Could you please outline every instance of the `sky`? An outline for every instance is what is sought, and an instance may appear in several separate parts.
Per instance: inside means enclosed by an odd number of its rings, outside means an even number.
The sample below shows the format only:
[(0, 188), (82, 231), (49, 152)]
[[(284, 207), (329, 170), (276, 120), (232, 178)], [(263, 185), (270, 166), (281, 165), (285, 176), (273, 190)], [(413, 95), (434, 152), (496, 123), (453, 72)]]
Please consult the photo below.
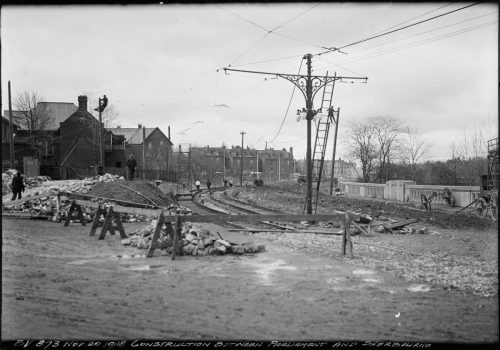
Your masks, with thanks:
[[(13, 96), (23, 91), (35, 92), (48, 102), (78, 102), (78, 95), (85, 94), (95, 99), (105, 94), (119, 115), (117, 123), (123, 127), (158, 127), (166, 133), (170, 125), (173, 145), (209, 146), (213, 147), (241, 145), (243, 136), (244, 147), (286, 149), (292, 147), (296, 160), (306, 157), (306, 121), (296, 121), (296, 110), (305, 106), (304, 96), (290, 81), (276, 76), (238, 72), (224, 72), (224, 68), (291, 74), (306, 74), (305, 54), (312, 54), (312, 74), (317, 75), (367, 77), (368, 82), (336, 83), (332, 106), (340, 109), (339, 136), (336, 158), (346, 156), (346, 133), (349, 121), (379, 116), (398, 118), (403, 124), (419, 131), (422, 138), (431, 145), (430, 159), (446, 159), (450, 157), (450, 144), (460, 142), (473, 130), (480, 130), (487, 139), (498, 137), (498, 5), (491, 3), (478, 4), (449, 14), (444, 14), (473, 3), (456, 2), (402, 3), (291, 3), (229, 3), (78, 6), (1, 6), (1, 64), (2, 110), (8, 109), (7, 83), (10, 79)], [(440, 15), (440, 17), (359, 43), (363, 40)], [(331, 132), (325, 158), (332, 159), (333, 137)], [(342, 50), (319, 55), (326, 47), (336, 47)], [(317, 93), (314, 108), (321, 107), (321, 93)]]

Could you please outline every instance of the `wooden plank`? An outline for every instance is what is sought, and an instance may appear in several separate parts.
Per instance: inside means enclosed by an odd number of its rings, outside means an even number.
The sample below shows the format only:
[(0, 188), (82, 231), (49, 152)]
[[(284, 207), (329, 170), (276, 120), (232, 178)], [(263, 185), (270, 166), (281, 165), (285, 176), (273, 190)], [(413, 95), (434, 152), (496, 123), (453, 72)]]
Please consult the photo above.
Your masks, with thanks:
[[(339, 221), (343, 222), (345, 219), (345, 214), (337, 214), (325, 215), (313, 214), (309, 215), (305, 214), (298, 214), (294, 215), (288, 214), (278, 215), (280, 214), (266, 215), (257, 214), (255, 215), (231, 215), (222, 214), (218, 215), (189, 215), (183, 216), (184, 221), (191, 222), (224, 223), (225, 221), (236, 222), (247, 222), (270, 221), (286, 222), (309, 221)], [(175, 221), (175, 216), (165, 216), (165, 221)]]
[(131, 205), (135, 207), (144, 208), (153, 208), (154, 206), (150, 204), (137, 203), (128, 201), (114, 199), (110, 198), (94, 196), (87, 194), (75, 193), (62, 191), (58, 193), (62, 196), (65, 196), (69, 198), (80, 199), (84, 200), (91, 199), (95, 199), (113, 202), (122, 205), (126, 206), (127, 205)]
[[(118, 205), (113, 205), (113, 208), (115, 212), (122, 213), (138, 215), (142, 215), (148, 217), (157, 217), (160, 210), (162, 209), (152, 209), (140, 208), (126, 207)], [(81, 200), (77, 200), (77, 203), (81, 205), (93, 208), (98, 208), (100, 203)]]
[(10, 218), (15, 219), (25, 219), (38, 220), (36, 219), (43, 220), (49, 220), (53, 217), (52, 216), (42, 215), (34, 215), (30, 213), (21, 213), (23, 212), (15, 213), (8, 213), (2, 212), (2, 217)]
[(392, 229), (402, 227), (412, 223), (414, 223), (418, 221), (415, 219), (407, 219), (409, 220), (405, 220), (391, 224), (387, 224), (383, 225), (386, 229)]
[(292, 231), (280, 230), (257, 229), (256, 229), (229, 229), (226, 231), (233, 232), (239, 232), (237, 231), (246, 232), (265, 232), (294, 233), (312, 233), (316, 234), (335, 235), (341, 235), (344, 233), (341, 231), (312, 231), (296, 230)]

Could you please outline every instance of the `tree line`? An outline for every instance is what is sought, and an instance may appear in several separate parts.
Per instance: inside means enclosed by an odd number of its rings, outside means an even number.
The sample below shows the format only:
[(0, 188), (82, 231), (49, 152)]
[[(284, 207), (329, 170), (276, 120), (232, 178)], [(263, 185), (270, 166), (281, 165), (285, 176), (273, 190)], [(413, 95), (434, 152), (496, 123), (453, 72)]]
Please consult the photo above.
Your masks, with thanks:
[(370, 183), (384, 183), (389, 180), (413, 180), (418, 184), (463, 185), (480, 185), (480, 176), (487, 173), (487, 140), (483, 132), (477, 128), (464, 133), (463, 139), (449, 145), (450, 159), (443, 161), (429, 161), (432, 144), (423, 137), (416, 129), (404, 124), (401, 120), (393, 117), (373, 117), (360, 120), (353, 120), (348, 122), (345, 140), (346, 151), (344, 156), (360, 165), (361, 171), (358, 181)]

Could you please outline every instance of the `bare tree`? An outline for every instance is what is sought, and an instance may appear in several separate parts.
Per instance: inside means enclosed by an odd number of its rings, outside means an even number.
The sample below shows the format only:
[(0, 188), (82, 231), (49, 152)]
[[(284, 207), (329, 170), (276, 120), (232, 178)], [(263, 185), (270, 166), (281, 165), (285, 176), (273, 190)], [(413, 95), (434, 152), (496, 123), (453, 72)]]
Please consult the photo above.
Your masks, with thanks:
[(39, 107), (38, 104), (43, 100), (37, 93), (25, 91), (16, 95), (14, 102), (14, 106), (19, 112), (18, 116), (16, 116), (15, 121), (22, 129), (27, 130), (31, 133), (35, 131), (45, 131), (52, 121), (51, 117), (44, 109)]
[(363, 180), (366, 182), (371, 182), (371, 175), (376, 161), (378, 157), (378, 149), (377, 145), (376, 132), (373, 124), (367, 121), (350, 121), (348, 124), (347, 140), (346, 140), (348, 152), (347, 150), (348, 158), (358, 160), (360, 161), (363, 175)]
[(422, 138), (417, 129), (408, 126), (403, 129), (401, 137), (401, 153), (403, 162), (408, 162), (411, 172), (411, 179), (415, 181), (417, 170), (417, 163), (423, 160), (428, 156), (430, 151), (431, 145)]
[(378, 166), (377, 179), (380, 181), (385, 181), (389, 180), (391, 160), (395, 158), (396, 154), (399, 150), (399, 140), (401, 124), (401, 121), (393, 117), (375, 117), (369, 119), (367, 122), (371, 124), (378, 144), (378, 161), (377, 168)]

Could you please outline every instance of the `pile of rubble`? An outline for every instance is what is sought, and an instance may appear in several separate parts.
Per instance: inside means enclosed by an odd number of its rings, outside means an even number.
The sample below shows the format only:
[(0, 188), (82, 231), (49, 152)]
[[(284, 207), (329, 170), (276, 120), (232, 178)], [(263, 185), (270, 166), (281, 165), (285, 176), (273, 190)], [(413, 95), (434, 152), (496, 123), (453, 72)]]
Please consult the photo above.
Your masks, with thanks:
[(164, 207), (174, 203), (174, 198), (163, 193), (156, 185), (151, 182), (143, 181), (124, 181), (112, 182), (106, 181), (108, 182), (95, 184), (89, 192), (89, 195), (136, 203), (154, 205)]
[[(223, 239), (217, 231), (218, 237), (205, 228), (189, 223), (184, 223), (182, 231), (182, 239), (178, 243), (178, 248), (182, 248), (182, 254), (187, 255), (199, 256), (212, 255), (235, 254), (256, 253), (265, 251), (265, 245), (260, 245), (256, 246), (253, 242), (239, 244)], [(122, 244), (135, 246), (139, 249), (148, 249), (151, 243), (152, 237), (157, 223), (155, 219), (149, 227), (133, 232), (128, 238), (122, 239)], [(173, 243), (171, 237), (166, 231), (166, 227), (164, 226), (159, 237), (157, 248), (164, 251), (168, 254), (172, 253), (173, 249)]]
[[(13, 169), (9, 169), (4, 173), (2, 173), (2, 196), (11, 193), (12, 191), (10, 187), (12, 182), (13, 177), (17, 174), (17, 170)], [(23, 176), (24, 183), (27, 190), (33, 188), (40, 186), (42, 182), (51, 181), (51, 178), (46, 176), (26, 177)]]

